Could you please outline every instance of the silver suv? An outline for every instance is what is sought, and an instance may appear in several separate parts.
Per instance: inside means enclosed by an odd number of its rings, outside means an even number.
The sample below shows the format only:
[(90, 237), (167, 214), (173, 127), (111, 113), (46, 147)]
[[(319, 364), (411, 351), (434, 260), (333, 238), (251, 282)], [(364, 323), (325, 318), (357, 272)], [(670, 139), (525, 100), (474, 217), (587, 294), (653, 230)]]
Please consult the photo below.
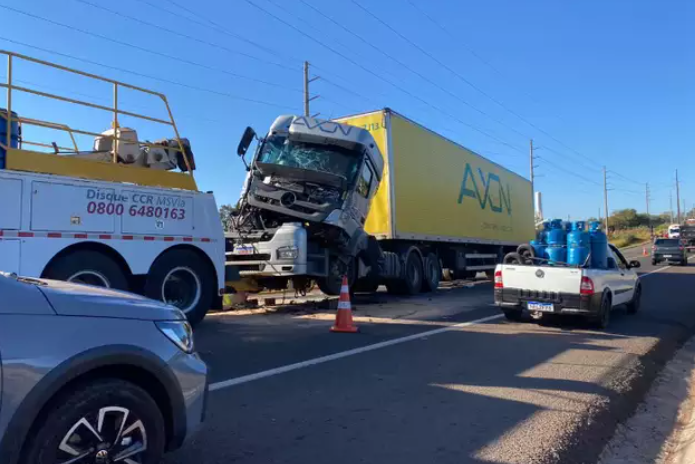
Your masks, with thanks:
[(182, 313), (175, 308), (138, 296), (106, 289), (45, 280), (26, 279), (0, 273), (0, 461), (4, 464), (70, 464), (95, 463), (154, 464), (159, 462), (163, 453), (179, 447), (185, 439), (203, 421), (207, 389), (207, 367), (193, 350), (192, 332)]

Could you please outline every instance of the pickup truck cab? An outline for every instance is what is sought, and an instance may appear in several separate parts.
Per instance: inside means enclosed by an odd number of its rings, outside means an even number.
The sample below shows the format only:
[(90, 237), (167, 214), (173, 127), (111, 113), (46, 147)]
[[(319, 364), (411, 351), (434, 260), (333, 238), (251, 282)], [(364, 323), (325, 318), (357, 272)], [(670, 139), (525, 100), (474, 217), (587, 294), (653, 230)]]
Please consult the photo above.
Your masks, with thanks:
[(580, 315), (589, 318), (600, 328), (606, 328), (609, 322), (611, 310), (617, 306), (625, 304), (629, 313), (635, 313), (639, 310), (641, 295), (641, 283), (635, 269), (640, 267), (639, 261), (627, 261), (617, 248), (609, 244), (608, 257), (608, 265), (606, 269), (544, 265), (506, 264), (496, 266), (494, 284), (495, 303), (499, 306), (509, 320), (520, 320), (524, 312), (529, 312), (534, 319), (539, 320), (546, 315)]

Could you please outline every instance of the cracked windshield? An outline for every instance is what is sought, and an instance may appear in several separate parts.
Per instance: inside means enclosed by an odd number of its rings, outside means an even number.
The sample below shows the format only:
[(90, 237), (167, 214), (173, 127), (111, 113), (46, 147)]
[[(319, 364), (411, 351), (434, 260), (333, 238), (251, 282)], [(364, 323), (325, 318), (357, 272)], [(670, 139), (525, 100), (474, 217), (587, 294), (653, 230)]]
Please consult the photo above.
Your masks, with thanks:
[(695, 0), (485, 0), (226, 0), (0, 0), (0, 371), (0, 464), (695, 464), (695, 37)]

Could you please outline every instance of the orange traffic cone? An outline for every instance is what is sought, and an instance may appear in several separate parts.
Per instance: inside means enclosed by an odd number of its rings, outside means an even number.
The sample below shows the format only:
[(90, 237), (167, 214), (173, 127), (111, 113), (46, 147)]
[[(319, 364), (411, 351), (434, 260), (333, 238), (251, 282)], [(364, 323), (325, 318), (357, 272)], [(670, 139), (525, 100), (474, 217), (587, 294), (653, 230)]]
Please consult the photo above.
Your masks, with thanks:
[(346, 333), (353, 333), (358, 332), (358, 328), (353, 324), (352, 313), (347, 277), (343, 276), (341, 291), (339, 298), (335, 324), (330, 330), (333, 332)]
[(643, 252), (642, 256), (647, 257), (645, 256), (649, 256), (649, 254), (647, 250), (646, 246), (643, 246)]

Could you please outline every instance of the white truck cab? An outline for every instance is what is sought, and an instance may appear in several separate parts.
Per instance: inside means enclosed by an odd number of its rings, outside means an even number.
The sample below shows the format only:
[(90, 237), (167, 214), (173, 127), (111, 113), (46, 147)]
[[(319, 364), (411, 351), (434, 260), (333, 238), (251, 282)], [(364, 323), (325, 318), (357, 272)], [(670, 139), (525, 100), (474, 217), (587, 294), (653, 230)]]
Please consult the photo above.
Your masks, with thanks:
[[(89, 128), (24, 117), (21, 106), (13, 110), (11, 95), (22, 92), (49, 99), (66, 100), (62, 96), (36, 91), (27, 86), (17, 87), (8, 72), (8, 108), (0, 111), (0, 270), (29, 277), (49, 278), (137, 292), (179, 307), (193, 324), (200, 321), (220, 297), (225, 286), (224, 237), (216, 203), (212, 194), (199, 191), (192, 174), (195, 164), (188, 140), (180, 138), (165, 95), (10, 52), (0, 51), (12, 63), (26, 61), (73, 75), (94, 79), (112, 86), (115, 99), (113, 108), (70, 98), (69, 103), (111, 113), (112, 128), (101, 133)], [(119, 109), (118, 89), (160, 98), (170, 117), (164, 120)], [(119, 126), (118, 117), (126, 115), (131, 119), (168, 126), (175, 135), (153, 143), (139, 141), (137, 131)], [(83, 150), (77, 145), (85, 136), (91, 136), (94, 144)], [(57, 142), (45, 144), (48, 136)]]
[(565, 267), (545, 265), (532, 265), (514, 264), (498, 265), (495, 271), (494, 284), (495, 303), (501, 308), (507, 318), (511, 320), (519, 320), (524, 312), (529, 312), (534, 319), (541, 319), (545, 314), (566, 315), (580, 315), (588, 317), (602, 329), (608, 326), (611, 308), (626, 304), (630, 314), (638, 311), (641, 297), (641, 286), (638, 274), (635, 269), (640, 267), (640, 261), (627, 261), (617, 248), (609, 244), (607, 269), (595, 269), (583, 267)]

